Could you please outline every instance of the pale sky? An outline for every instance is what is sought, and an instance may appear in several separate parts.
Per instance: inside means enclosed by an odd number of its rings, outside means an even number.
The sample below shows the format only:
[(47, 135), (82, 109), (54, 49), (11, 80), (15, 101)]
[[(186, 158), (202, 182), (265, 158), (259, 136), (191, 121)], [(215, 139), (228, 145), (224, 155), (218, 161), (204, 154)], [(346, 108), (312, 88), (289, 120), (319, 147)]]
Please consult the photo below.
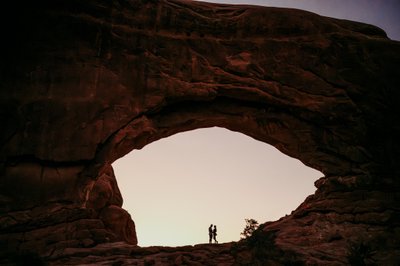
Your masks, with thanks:
[(204, 243), (208, 241), (207, 227), (212, 223), (217, 225), (219, 242), (238, 241), (245, 224), (244, 218), (253, 218), (260, 222), (273, 221), (291, 212), (309, 195), (313, 194), (315, 190), (313, 182), (324, 174), (302, 164), (299, 160), (288, 157), (270, 145), (255, 140), (243, 134), (220, 128), (209, 128), (180, 133), (150, 144), (138, 151), (133, 151), (113, 164), (118, 183), (124, 200), (123, 206), (131, 215), (136, 224), (139, 246), (160, 245), (177, 246)]
[[(244, 218), (252, 218), (261, 223), (276, 220), (294, 210), (308, 196), (315, 192), (314, 181), (323, 176), (320, 172), (305, 166), (298, 160), (285, 155), (270, 145), (255, 140), (245, 135), (220, 128), (210, 128), (181, 133), (152, 143), (139, 150), (135, 150), (113, 163), (116, 178), (124, 200), (123, 208), (129, 212), (136, 224), (139, 246), (149, 246), (156, 245), (173, 246), (192, 245), (208, 242), (208, 225), (217, 224), (219, 243), (239, 240), (245, 224)], [(358, 21), (376, 25), (385, 30), (390, 38), (400, 41), (400, 0), (394, 0), (280, 0), (270, 1), (256, 0), (250, 1), (241, 0), (230, 1), (219, 0), (220, 3), (236, 3), (297, 8), (307, 10), (321, 15)]]

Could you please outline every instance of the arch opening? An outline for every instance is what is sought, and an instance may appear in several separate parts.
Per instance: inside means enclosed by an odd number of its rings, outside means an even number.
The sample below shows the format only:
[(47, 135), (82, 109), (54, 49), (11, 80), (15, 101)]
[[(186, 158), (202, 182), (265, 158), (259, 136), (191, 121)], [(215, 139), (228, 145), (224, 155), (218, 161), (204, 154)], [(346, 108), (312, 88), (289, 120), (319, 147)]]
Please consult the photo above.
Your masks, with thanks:
[(181, 133), (151, 143), (141, 150), (135, 150), (113, 163), (115, 173), (124, 201), (123, 208), (129, 212), (136, 224), (136, 230), (139, 246), (162, 245), (171, 246), (194, 245), (208, 242), (207, 228), (211, 222), (219, 227), (218, 241), (223, 242), (238, 241), (246, 218), (253, 218), (261, 223), (278, 220), (299, 206), (307, 196), (315, 192), (314, 181), (324, 175), (320, 172), (306, 166), (301, 162), (282, 153), (272, 146), (242, 134), (218, 127), (193, 130)]

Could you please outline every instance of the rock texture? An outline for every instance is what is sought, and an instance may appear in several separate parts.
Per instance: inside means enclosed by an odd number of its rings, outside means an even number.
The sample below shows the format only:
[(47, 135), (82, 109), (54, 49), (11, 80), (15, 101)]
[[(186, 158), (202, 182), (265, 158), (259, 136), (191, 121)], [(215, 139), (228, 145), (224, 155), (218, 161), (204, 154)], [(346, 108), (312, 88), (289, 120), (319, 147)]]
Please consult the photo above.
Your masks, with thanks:
[[(383, 31), (371, 25), (328, 18), (299, 10), (214, 4), (172, 0), (66, 1), (42, 1), (31, 3), (14, 2), (12, 8), (2, 10), (3, 44), (0, 63), (0, 226), (1, 262), (6, 264), (26, 258), (57, 264), (109, 263), (117, 245), (122, 254), (118, 265), (135, 264), (134, 259), (142, 260), (169, 257), (159, 263), (183, 265), (198, 260), (201, 265), (264, 264), (275, 265), (293, 263), (314, 265), (368, 264), (395, 265), (400, 263), (400, 218), (399, 193), (400, 127), (397, 116), (400, 112), (400, 44), (387, 38)], [(325, 177), (316, 182), (318, 190), (290, 215), (276, 222), (264, 224), (255, 237), (234, 245), (177, 249), (138, 249), (134, 224), (128, 213), (122, 209), (122, 199), (110, 164), (129, 152), (164, 137), (186, 130), (218, 126), (241, 132), (272, 145), (283, 152), (324, 173)]]

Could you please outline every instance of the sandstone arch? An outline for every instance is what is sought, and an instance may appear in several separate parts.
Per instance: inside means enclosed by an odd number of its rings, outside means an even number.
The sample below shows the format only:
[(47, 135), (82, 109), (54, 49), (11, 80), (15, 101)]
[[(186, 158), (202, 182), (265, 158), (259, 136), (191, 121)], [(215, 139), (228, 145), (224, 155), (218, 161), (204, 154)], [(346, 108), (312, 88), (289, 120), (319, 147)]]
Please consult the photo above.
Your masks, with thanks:
[(57, 257), (64, 247), (88, 247), (102, 242), (123, 240), (136, 244), (134, 226), (128, 215), (120, 208), (122, 201), (110, 167), (111, 162), (130, 151), (160, 138), (185, 130), (216, 125), (241, 132), (273, 145), (285, 153), (324, 173), (326, 177), (317, 183), (318, 191), (287, 219), (265, 226), (265, 231), (279, 230), (275, 243), (278, 248), (294, 251), (305, 262), (335, 261), (345, 263), (343, 246), (347, 240), (366, 241), (377, 251), (374, 259), (384, 262), (399, 261), (398, 240), (382, 240), (399, 232), (398, 175), (399, 144), (397, 137), (400, 130), (396, 116), (399, 112), (399, 43), (388, 39), (383, 31), (373, 26), (323, 17), (303, 11), (243, 6), (232, 6), (172, 0), (148, 1), (116, 1), (111, 3), (89, 0), (84, 2), (76, 1), (43, 2), (16, 7), (13, 27), (4, 30), (8, 38), (2, 51), (0, 92), (2, 125), (1, 142), (1, 238), (8, 248), (3, 255), (16, 250), (38, 250), (43, 257)]

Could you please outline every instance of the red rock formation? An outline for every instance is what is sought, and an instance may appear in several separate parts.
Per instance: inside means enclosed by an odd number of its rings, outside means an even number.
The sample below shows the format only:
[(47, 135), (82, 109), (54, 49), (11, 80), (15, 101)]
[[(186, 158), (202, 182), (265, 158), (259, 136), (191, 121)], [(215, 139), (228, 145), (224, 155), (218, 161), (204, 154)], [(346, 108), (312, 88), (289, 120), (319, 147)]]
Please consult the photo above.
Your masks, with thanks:
[[(400, 158), (399, 127), (400, 44), (388, 39), (383, 31), (371, 25), (328, 18), (297, 10), (244, 6), (234, 6), (173, 0), (69, 1), (60, 0), (18, 4), (2, 15), (5, 39), (0, 62), (0, 188), (0, 245), (8, 247), (0, 251), (2, 257), (32, 252), (50, 261), (64, 256), (79, 257), (79, 248), (91, 248), (104, 242), (125, 241), (135, 245), (136, 239), (133, 221), (121, 207), (122, 201), (110, 164), (116, 159), (155, 140), (183, 131), (203, 127), (218, 126), (241, 132), (272, 145), (283, 152), (324, 173), (325, 177), (317, 182), (318, 191), (288, 217), (262, 226), (263, 234), (228, 251), (237, 263), (264, 263), (267, 255), (269, 262), (283, 263), (281, 254), (291, 254), (292, 260), (314, 264), (345, 264), (354, 259), (374, 260), (379, 264), (393, 264), (400, 261), (399, 171), (396, 166)], [(363, 244), (369, 248), (368, 254), (357, 254)]]
[(122, 206), (122, 198), (111, 165), (106, 165), (102, 170), (96, 180), (92, 188), (90, 189), (89, 198), (86, 204), (86, 208), (95, 210), (98, 216), (105, 225), (105, 227), (115, 234), (114, 240), (123, 240), (131, 244), (137, 244), (137, 240), (134, 222), (132, 220), (128, 212), (121, 208)]

